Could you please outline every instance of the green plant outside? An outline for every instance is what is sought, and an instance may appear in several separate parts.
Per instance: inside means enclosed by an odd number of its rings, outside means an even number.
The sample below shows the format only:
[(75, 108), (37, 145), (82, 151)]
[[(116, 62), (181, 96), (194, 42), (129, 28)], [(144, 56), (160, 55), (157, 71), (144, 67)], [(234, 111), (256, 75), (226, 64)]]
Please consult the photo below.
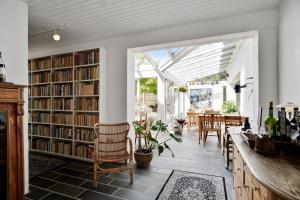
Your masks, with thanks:
[(186, 86), (183, 86), (179, 87), (178, 91), (179, 89), (179, 92), (185, 93), (189, 90), (188, 89)]
[(238, 112), (238, 109), (235, 103), (231, 101), (225, 101), (222, 106), (222, 112), (225, 113), (233, 113)]
[(148, 93), (157, 94), (157, 78), (143, 78), (141, 79), (140, 80), (140, 91), (141, 95), (143, 93), (147, 94)]

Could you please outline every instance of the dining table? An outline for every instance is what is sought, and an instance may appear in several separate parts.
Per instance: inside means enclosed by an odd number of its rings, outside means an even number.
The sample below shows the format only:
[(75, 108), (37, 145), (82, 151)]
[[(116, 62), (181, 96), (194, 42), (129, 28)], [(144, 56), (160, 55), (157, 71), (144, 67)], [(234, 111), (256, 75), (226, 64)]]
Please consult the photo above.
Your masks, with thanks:
[[(221, 122), (224, 123), (225, 123), (225, 118), (226, 116), (230, 116), (232, 120), (238, 120), (240, 116), (241, 118), (242, 123), (244, 123), (246, 118), (248, 118), (247, 116), (243, 116), (236, 114), (230, 114), (214, 112), (210, 113), (201, 112), (197, 112), (198, 123), (199, 139), (199, 144), (202, 139), (203, 130), (204, 116), (206, 113), (206, 118), (210, 119), (209, 118), (214, 116), (214, 114), (220, 114), (221, 116)], [(235, 119), (234, 118), (234, 117), (238, 117)]]

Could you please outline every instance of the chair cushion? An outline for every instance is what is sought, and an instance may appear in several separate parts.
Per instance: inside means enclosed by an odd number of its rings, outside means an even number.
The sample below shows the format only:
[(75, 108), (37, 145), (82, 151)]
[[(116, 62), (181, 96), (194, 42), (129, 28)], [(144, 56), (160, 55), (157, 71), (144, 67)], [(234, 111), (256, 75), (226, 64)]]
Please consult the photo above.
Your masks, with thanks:
[(98, 161), (107, 162), (122, 161), (124, 161), (130, 158), (130, 156), (127, 151), (126, 153), (121, 155), (107, 156), (99, 156)]

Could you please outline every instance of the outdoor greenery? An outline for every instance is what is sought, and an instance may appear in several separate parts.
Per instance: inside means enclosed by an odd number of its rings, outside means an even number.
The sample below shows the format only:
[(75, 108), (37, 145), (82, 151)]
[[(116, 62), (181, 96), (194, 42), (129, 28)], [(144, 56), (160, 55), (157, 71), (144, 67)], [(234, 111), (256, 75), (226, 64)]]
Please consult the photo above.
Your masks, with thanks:
[(238, 109), (235, 103), (231, 101), (225, 101), (222, 106), (222, 112), (225, 113), (234, 113), (238, 111)]
[(144, 78), (140, 79), (140, 92), (141, 94), (146, 93), (158, 94), (157, 93), (157, 78)]
[(180, 92), (184, 93), (188, 91), (188, 88), (186, 86), (183, 86), (179, 87), (179, 92)]
[[(142, 131), (146, 129), (143, 127), (144, 126), (135, 121), (133, 124), (135, 131), (135, 132), (138, 136), (138, 147), (137, 151), (143, 153), (143, 152), (147, 153), (155, 149), (158, 149), (158, 153), (160, 156), (162, 152), (163, 153), (165, 149), (168, 149), (171, 153), (174, 158), (174, 154), (167, 142), (173, 140), (179, 143), (183, 142), (180, 138), (176, 137), (174, 133), (169, 132), (167, 128), (167, 124), (163, 123), (161, 120), (157, 120), (151, 127), (150, 129), (150, 133), (146, 133)], [(143, 147), (141, 138), (146, 136), (147, 140), (147, 142)]]

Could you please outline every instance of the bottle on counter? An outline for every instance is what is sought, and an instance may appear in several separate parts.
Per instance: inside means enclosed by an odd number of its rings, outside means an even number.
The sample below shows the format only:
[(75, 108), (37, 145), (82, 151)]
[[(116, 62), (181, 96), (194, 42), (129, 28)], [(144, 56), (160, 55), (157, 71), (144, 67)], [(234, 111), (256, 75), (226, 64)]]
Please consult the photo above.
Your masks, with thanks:
[(243, 131), (247, 131), (248, 129), (252, 129), (251, 128), (249, 121), (249, 118), (247, 118), (249, 117), (245, 118), (244, 127), (242, 129)]
[(6, 82), (6, 78), (5, 65), (3, 61), (2, 54), (0, 51), (0, 82)]
[(269, 137), (270, 138), (275, 138), (276, 136), (276, 121), (274, 117), (273, 116), (273, 102), (270, 102), (269, 107), (269, 112), (268, 116), (265, 120), (264, 122), (265, 128), (265, 132)]
[(294, 113), (293, 117), (291, 121), (291, 123), (296, 124), (300, 124), (300, 120), (299, 122), (300, 118), (299, 117), (300, 115), (298, 107), (295, 107), (294, 109)]

